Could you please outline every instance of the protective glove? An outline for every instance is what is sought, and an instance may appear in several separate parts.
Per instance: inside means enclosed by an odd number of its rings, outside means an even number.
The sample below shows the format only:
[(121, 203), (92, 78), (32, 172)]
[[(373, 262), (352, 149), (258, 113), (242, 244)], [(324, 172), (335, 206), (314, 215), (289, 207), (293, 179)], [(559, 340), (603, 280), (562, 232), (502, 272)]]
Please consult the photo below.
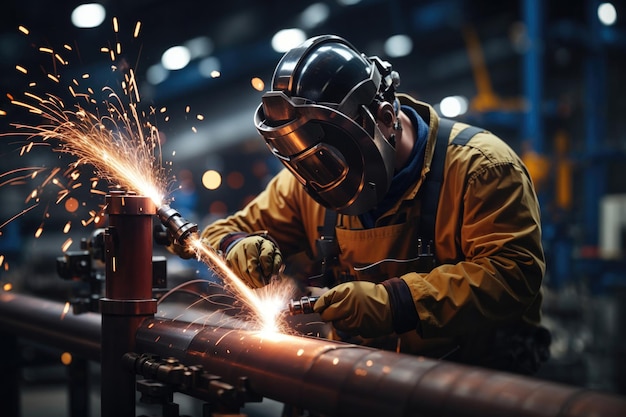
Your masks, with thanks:
[(421, 334), (419, 319), (410, 289), (404, 280), (396, 277), (386, 280), (379, 284), (365, 281), (356, 281), (340, 284), (328, 291), (320, 297), (313, 307), (315, 312), (319, 313), (322, 320), (333, 323), (335, 328), (352, 336), (359, 335), (363, 337), (371, 338), (388, 335), (394, 332), (400, 334), (412, 330), (416, 330)]
[(272, 276), (277, 275), (283, 262), (282, 254), (276, 244), (268, 238), (266, 234), (250, 235), (242, 238), (234, 242), (231, 247), (227, 249), (225, 259), (227, 264), (235, 274), (239, 277), (249, 286), (253, 288), (259, 288), (268, 284)]
[(365, 281), (354, 281), (337, 285), (321, 296), (314, 305), (314, 311), (320, 314), (322, 320), (333, 323), (334, 327), (338, 330), (353, 336), (358, 335), (365, 337), (377, 337), (393, 333), (392, 311), (388, 292), (383, 285)]

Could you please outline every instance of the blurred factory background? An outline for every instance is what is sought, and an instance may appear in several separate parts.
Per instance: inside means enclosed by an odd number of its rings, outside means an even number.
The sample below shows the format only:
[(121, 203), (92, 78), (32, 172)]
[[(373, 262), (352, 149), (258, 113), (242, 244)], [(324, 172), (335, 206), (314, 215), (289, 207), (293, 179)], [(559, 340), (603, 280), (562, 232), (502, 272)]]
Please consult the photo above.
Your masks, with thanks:
[[(483, 127), (498, 134), (522, 155), (533, 175), (542, 206), (544, 241), (549, 268), (545, 283), (544, 321), (553, 333), (552, 359), (540, 373), (542, 378), (626, 395), (626, 193), (626, 78), (626, 2), (590, 0), (524, 0), (497, 2), (482, 0), (371, 0), (269, 1), (236, 0), (215, 2), (146, 0), (100, 2), (103, 15), (99, 22), (97, 9), (87, 9), (88, 22), (77, 20), (78, 1), (6, 0), (0, 10), (0, 133), (13, 132), (13, 123), (33, 123), (9, 101), (29, 89), (29, 79), (46, 78), (42, 67), (54, 65), (55, 57), (38, 51), (40, 45), (62, 50), (64, 44), (72, 45), (75, 57), (66, 70), (78, 77), (88, 73), (91, 84), (104, 86), (111, 81), (111, 65), (101, 47), (114, 48), (118, 40), (124, 49), (119, 55), (134, 70), (143, 105), (152, 107), (156, 119), (164, 108), (169, 116), (158, 123), (163, 157), (175, 178), (172, 206), (200, 226), (241, 208), (279, 168), (253, 127), (253, 113), (284, 49), (312, 35), (331, 33), (343, 36), (364, 52), (390, 61), (401, 76), (401, 90), (434, 105), (440, 114)], [(56, 194), (41, 195), (38, 206), (23, 215), (32, 186), (26, 178), (21, 184), (6, 184), (10, 176), (0, 175), (0, 283), (5, 291), (19, 291), (55, 300), (68, 300), (76, 284), (59, 278), (55, 260), (67, 250), (78, 250), (82, 239), (89, 238), (94, 226), (79, 225), (104, 199), (77, 188), (78, 208), (55, 203)], [(55, 382), (65, 377), (58, 352), (39, 346), (24, 348), (24, 385)], [(57, 152), (34, 152), (20, 157), (19, 148), (24, 138), (6, 135), (0, 137), (1, 173), (32, 166), (55, 167), (66, 163)], [(205, 275), (203, 265), (170, 257), (158, 246), (154, 251), (168, 257), (168, 271), (173, 282)], [(132, 37), (137, 22), (141, 22), (140, 36)], [(116, 33), (111, 22), (115, 16), (120, 27)], [(29, 68), (28, 78), (20, 68)]]

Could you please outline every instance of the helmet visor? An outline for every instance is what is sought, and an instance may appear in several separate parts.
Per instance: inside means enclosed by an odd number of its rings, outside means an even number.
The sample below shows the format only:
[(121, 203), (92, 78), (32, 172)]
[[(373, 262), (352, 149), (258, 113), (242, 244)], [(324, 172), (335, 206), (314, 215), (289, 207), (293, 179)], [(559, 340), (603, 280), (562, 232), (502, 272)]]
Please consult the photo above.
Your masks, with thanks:
[(293, 157), (288, 157), (281, 155), (274, 149), (272, 150), (275, 155), (278, 156), (302, 184), (311, 186), (317, 191), (319, 191), (331, 188), (345, 179), (348, 172), (348, 164), (339, 152), (333, 147), (323, 143), (320, 143), (300, 154)]

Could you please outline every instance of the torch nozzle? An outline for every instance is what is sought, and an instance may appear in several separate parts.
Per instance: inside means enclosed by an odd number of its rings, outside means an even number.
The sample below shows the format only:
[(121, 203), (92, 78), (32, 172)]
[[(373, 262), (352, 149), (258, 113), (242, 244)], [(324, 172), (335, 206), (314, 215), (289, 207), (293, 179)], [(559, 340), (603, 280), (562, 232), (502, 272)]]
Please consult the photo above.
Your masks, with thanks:
[(157, 214), (162, 223), (168, 230), (172, 236), (172, 238), (180, 244), (184, 244), (191, 234), (197, 233), (198, 229), (197, 224), (190, 222), (182, 217), (179, 212), (167, 205), (163, 205), (157, 210)]
[(309, 314), (314, 313), (313, 307), (315, 303), (319, 298), (315, 296), (304, 296), (299, 299), (290, 300), (288, 307), (289, 311), (291, 315), (305, 314)]

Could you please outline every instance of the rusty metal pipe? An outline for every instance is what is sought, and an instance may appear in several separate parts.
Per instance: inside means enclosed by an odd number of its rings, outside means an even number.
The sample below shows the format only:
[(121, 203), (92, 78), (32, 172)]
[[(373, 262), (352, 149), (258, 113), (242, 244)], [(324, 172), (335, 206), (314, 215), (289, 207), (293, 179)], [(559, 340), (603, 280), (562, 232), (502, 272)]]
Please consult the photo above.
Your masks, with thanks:
[(532, 378), (477, 368), (320, 339), (280, 334), (269, 335), (257, 332), (199, 325), (155, 318), (145, 321), (137, 333), (137, 349), (141, 352), (175, 358), (188, 366), (199, 365), (212, 374), (219, 375), (226, 383), (235, 384), (240, 377), (246, 377), (255, 394), (326, 415), (393, 416), (419, 415), (423, 416), (486, 417), (490, 416), (579, 417), (587, 416), (622, 417), (626, 414), (626, 398), (582, 388), (577, 388)]

